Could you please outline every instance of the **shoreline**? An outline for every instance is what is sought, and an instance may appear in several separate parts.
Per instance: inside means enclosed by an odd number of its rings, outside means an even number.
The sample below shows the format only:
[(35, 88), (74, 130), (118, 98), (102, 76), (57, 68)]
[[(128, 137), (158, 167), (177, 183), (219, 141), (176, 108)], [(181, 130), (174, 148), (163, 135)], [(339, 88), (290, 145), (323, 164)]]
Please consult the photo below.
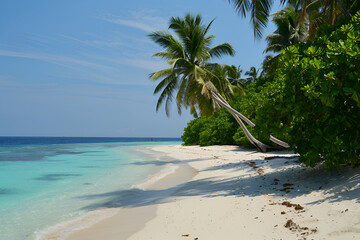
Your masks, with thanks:
[[(144, 196), (143, 191), (153, 191), (170, 188), (176, 189), (175, 186), (184, 183), (191, 178), (196, 173), (189, 165), (179, 162), (175, 159), (170, 159), (169, 163), (161, 158), (169, 159), (161, 152), (153, 151), (151, 147), (141, 147), (134, 150), (140, 154), (155, 156), (162, 168), (153, 174), (149, 175), (145, 180), (137, 184), (132, 185), (129, 189), (124, 190), (118, 199), (119, 203), (113, 202), (110, 206), (92, 210), (74, 219), (59, 223), (36, 232), (35, 240), (63, 240), (88, 239), (97, 239), (101, 238), (106, 239), (106, 236), (97, 236), (95, 231), (98, 227), (107, 229), (111, 231), (107, 225), (113, 222), (120, 223), (123, 227), (120, 231), (113, 234), (120, 234), (121, 238), (116, 239), (126, 239), (131, 235), (140, 230), (145, 224), (149, 220), (156, 216), (156, 206), (141, 206), (149, 203), (141, 203)], [(164, 192), (159, 195), (158, 193), (146, 194), (150, 201), (155, 201), (157, 197), (159, 199), (171, 194), (171, 191)], [(95, 229), (90, 238), (88, 235), (88, 231), (92, 232), (92, 229)], [(86, 231), (86, 236), (83, 235), (82, 231)], [(132, 221), (127, 221), (130, 217)], [(170, 162), (174, 160), (175, 164)], [(121, 217), (126, 215), (126, 218)], [(124, 195), (130, 195), (129, 197)]]
[(208, 147), (172, 145), (173, 146), (156, 146), (149, 148), (164, 159), (158, 161), (180, 165), (175, 171), (141, 191), (142, 200), (129, 205), (114, 215), (86, 229), (75, 232), (65, 240), (92, 240), (103, 239), (112, 240), (125, 239), (134, 240), (189, 239), (193, 240), (232, 239), (308, 239), (356, 239), (360, 232), (360, 174), (358, 170), (346, 167), (340, 175), (336, 172), (326, 173), (322, 167), (308, 168), (297, 161), (297, 155), (290, 152), (279, 152), (261, 153), (233, 146), (212, 146)]

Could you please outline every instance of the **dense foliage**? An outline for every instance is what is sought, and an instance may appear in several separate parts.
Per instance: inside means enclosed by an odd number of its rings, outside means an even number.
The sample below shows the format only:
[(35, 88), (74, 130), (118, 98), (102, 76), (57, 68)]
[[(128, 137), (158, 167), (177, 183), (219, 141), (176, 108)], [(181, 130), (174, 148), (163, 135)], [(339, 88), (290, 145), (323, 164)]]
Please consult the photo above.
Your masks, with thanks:
[(274, 104), (273, 121), (275, 115), (279, 123), (284, 124), (285, 131), (291, 136), (289, 140), (294, 150), (301, 154), (301, 158), (308, 166), (313, 166), (324, 158), (324, 166), (329, 169), (336, 168), (341, 164), (346, 163), (356, 164), (360, 163), (360, 73), (359, 69), (360, 59), (360, 14), (357, 14), (349, 24), (343, 26), (330, 35), (321, 37), (313, 42), (300, 44), (287, 48), (280, 59), (279, 75), (277, 79), (281, 87)]
[(186, 145), (191, 145), (198, 144), (202, 146), (215, 145), (222, 145), (235, 144), (235, 141), (233, 139), (233, 134), (237, 131), (238, 125), (228, 111), (224, 109), (220, 109), (212, 116), (203, 116), (193, 120), (189, 122), (187, 127), (185, 129), (183, 134), (182, 139)]
[[(246, 90), (246, 96), (234, 96), (231, 105), (236, 109), (254, 121), (256, 125), (251, 131), (254, 136), (269, 144), (266, 140), (272, 134), (289, 143), (292, 149), (301, 155), (300, 160), (304, 162), (309, 166), (313, 166), (320, 161), (324, 161), (324, 165), (327, 169), (340, 168), (341, 164), (349, 164), (356, 165), (360, 163), (360, 40), (360, 14), (357, 14), (350, 23), (329, 34), (325, 34), (313, 41), (290, 46), (284, 50), (279, 58), (275, 76), (264, 75), (256, 82), (251, 83)], [(218, 144), (231, 144), (231, 141), (244, 146), (251, 146), (240, 129), (234, 131), (230, 129), (238, 127), (231, 118), (223, 111), (218, 111), (213, 117), (199, 118), (190, 122), (183, 135), (184, 144), (199, 144), (203, 145)]]

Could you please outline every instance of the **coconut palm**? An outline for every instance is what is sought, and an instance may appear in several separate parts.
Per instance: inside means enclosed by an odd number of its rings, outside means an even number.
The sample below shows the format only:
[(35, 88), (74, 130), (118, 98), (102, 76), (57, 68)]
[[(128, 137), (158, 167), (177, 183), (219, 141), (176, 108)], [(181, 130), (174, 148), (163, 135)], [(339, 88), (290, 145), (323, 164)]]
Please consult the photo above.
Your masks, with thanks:
[(250, 76), (247, 78), (248, 82), (256, 82), (257, 78), (258, 78), (258, 74), (260, 69), (256, 69), (254, 66), (250, 68), (250, 70), (245, 72), (245, 75)]
[(312, 0), (306, 5), (304, 5), (303, 11), (307, 13), (309, 24), (309, 35), (308, 39), (313, 40), (316, 36), (320, 26), (326, 23), (332, 26), (334, 26), (338, 21), (342, 22), (343, 19), (350, 19), (360, 8), (360, 1), (358, 0)]
[(276, 54), (275, 56), (267, 55), (264, 60), (262, 66), (262, 74), (267, 73), (273, 74), (277, 66), (277, 62), (280, 54), (283, 49), (289, 46), (305, 41), (308, 36), (309, 25), (308, 22), (303, 20), (303, 12), (300, 7), (298, 3), (291, 3), (284, 9), (277, 12), (271, 14), (272, 18), (272, 22), (276, 25), (276, 29), (273, 33), (266, 36), (267, 46), (263, 53), (272, 52)]
[(297, 6), (288, 5), (285, 9), (279, 11), (271, 14), (272, 18), (272, 22), (276, 25), (276, 29), (274, 33), (266, 35), (267, 46), (264, 52), (268, 53), (269, 52), (279, 53), (285, 48), (292, 45), (305, 41), (308, 35), (308, 29), (309, 29), (307, 21), (301, 21), (301, 10), (298, 9)]
[[(211, 47), (212, 40), (216, 37), (207, 34), (213, 21), (206, 25), (202, 24), (202, 19), (200, 15), (194, 16), (187, 14), (184, 19), (171, 17), (170, 22), (169, 29), (174, 31), (177, 37), (176, 39), (169, 31), (156, 31), (149, 35), (151, 39), (166, 50), (153, 55), (165, 59), (170, 66), (166, 69), (150, 74), (151, 79), (160, 80), (153, 94), (160, 93), (156, 109), (158, 109), (165, 102), (166, 112), (168, 115), (170, 104), (175, 96), (179, 114), (181, 114), (181, 106), (190, 107), (190, 111), (194, 116), (201, 115), (205, 115), (213, 113), (215, 108), (221, 106), (227, 108), (237, 121), (244, 131), (250, 142), (254, 144), (258, 150), (263, 152), (267, 151), (270, 147), (262, 143), (253, 137), (244, 124), (241, 119), (245, 120), (251, 127), (256, 125), (240, 113), (233, 109), (227, 102), (235, 87), (228, 80), (226, 70), (230, 67), (223, 64), (209, 62), (214, 58), (220, 57), (224, 55), (234, 55), (234, 51), (230, 44), (226, 43)], [(287, 144), (276, 139), (278, 143), (284, 146), (289, 146)]]
[(280, 54), (276, 56), (268, 55), (266, 55), (262, 63), (262, 68), (261, 66), (262, 71), (260, 75), (260, 76), (264, 76), (267, 74), (270, 76), (274, 76), (276, 70), (278, 66), (278, 60), (280, 56)]
[(235, 65), (230, 65), (232, 66), (227, 66), (226, 71), (227, 69), (227, 78), (230, 83), (238, 88), (243, 91), (243, 89), (248, 82), (246, 79), (242, 78), (242, 75), (243, 71), (240, 66), (240, 64), (237, 68)]
[(181, 106), (190, 107), (190, 112), (196, 117), (199, 115), (207, 115), (212, 114), (214, 110), (214, 106), (209, 94), (210, 89), (217, 91), (221, 91), (227, 99), (232, 91), (231, 84), (223, 79), (217, 77), (210, 71), (216, 68), (218, 69), (220, 65), (209, 61), (227, 54), (233, 56), (235, 52), (230, 44), (226, 43), (211, 47), (211, 44), (215, 37), (207, 34), (213, 21), (206, 25), (202, 24), (202, 19), (200, 15), (194, 16), (187, 14), (184, 19), (171, 17), (170, 22), (169, 29), (173, 30), (177, 36), (177, 39), (167, 31), (156, 31), (149, 35), (151, 39), (166, 50), (153, 55), (166, 60), (169, 65), (169, 68), (150, 74), (150, 77), (155, 80), (163, 78), (154, 91), (155, 94), (161, 92), (156, 109), (158, 110), (161, 105), (165, 102), (166, 114), (169, 114), (169, 110), (170, 104), (173, 100), (174, 94), (176, 92), (176, 100), (179, 112), (181, 115)]
[[(269, 18), (270, 12), (274, 2), (274, 0), (228, 0), (229, 3), (233, 5), (237, 13), (244, 17), (245, 17), (250, 13), (251, 23), (254, 30), (254, 35), (257, 39), (262, 37), (262, 31), (267, 25)], [(280, 3), (284, 5), (286, 3), (293, 3), (302, 4), (304, 11), (304, 15), (307, 11), (308, 7), (312, 8), (312, 6), (317, 8), (321, 12), (325, 12), (320, 9), (328, 9), (333, 6), (338, 6), (339, 11), (348, 17), (352, 16), (351, 12), (356, 12), (360, 8), (359, 0), (280, 0)]]

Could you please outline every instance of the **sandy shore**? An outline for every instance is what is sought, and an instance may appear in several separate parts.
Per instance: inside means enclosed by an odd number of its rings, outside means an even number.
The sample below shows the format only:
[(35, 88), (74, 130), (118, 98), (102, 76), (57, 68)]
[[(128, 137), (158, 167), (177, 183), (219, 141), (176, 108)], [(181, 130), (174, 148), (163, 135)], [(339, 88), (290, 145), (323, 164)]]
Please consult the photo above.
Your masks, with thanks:
[[(231, 146), (192, 147), (176, 146), (156, 146), (153, 150), (167, 154), (168, 160), (156, 162), (152, 164), (170, 164), (179, 166), (174, 173), (143, 189), (136, 189), (137, 198), (130, 198), (121, 202), (116, 214), (88, 228), (73, 232), (66, 240), (97, 240), (101, 239), (112, 240), (128, 239), (135, 240), (174, 240), (178, 239), (205, 240), (234, 239), (360, 239), (360, 180), (359, 169), (344, 168), (341, 176), (337, 172), (327, 173), (320, 167), (312, 169), (299, 164), (295, 155), (287, 152), (260, 153)], [(132, 190), (129, 195), (135, 194)]]

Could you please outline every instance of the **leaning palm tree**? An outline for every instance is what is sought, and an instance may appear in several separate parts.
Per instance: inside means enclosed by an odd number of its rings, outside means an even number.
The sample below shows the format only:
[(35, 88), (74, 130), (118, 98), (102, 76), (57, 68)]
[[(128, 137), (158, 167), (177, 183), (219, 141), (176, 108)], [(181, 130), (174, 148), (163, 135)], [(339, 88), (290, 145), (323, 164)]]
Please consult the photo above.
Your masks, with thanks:
[[(227, 102), (236, 87), (231, 84), (227, 78), (226, 69), (231, 66), (211, 62), (212, 59), (220, 57), (224, 55), (234, 55), (235, 52), (230, 44), (226, 43), (211, 47), (211, 44), (215, 37), (207, 34), (213, 21), (206, 25), (202, 24), (202, 19), (200, 15), (194, 16), (187, 14), (184, 19), (171, 17), (170, 22), (169, 29), (175, 32), (177, 38), (167, 31), (156, 31), (149, 35), (152, 40), (165, 49), (153, 55), (166, 60), (169, 68), (150, 74), (150, 77), (155, 80), (160, 80), (154, 91), (154, 94), (160, 93), (156, 108), (158, 110), (160, 106), (164, 103), (166, 112), (168, 115), (171, 102), (175, 97), (180, 115), (182, 107), (189, 108), (191, 113), (196, 117), (199, 115), (208, 115), (213, 113), (216, 107), (224, 107), (228, 109), (242, 128), (251, 143), (253, 143), (258, 150), (264, 152), (271, 148), (254, 138), (248, 130), (242, 120), (246, 121), (251, 127), (256, 125), (240, 113), (233, 109)], [(278, 141), (284, 146), (289, 146), (279, 140)]]

